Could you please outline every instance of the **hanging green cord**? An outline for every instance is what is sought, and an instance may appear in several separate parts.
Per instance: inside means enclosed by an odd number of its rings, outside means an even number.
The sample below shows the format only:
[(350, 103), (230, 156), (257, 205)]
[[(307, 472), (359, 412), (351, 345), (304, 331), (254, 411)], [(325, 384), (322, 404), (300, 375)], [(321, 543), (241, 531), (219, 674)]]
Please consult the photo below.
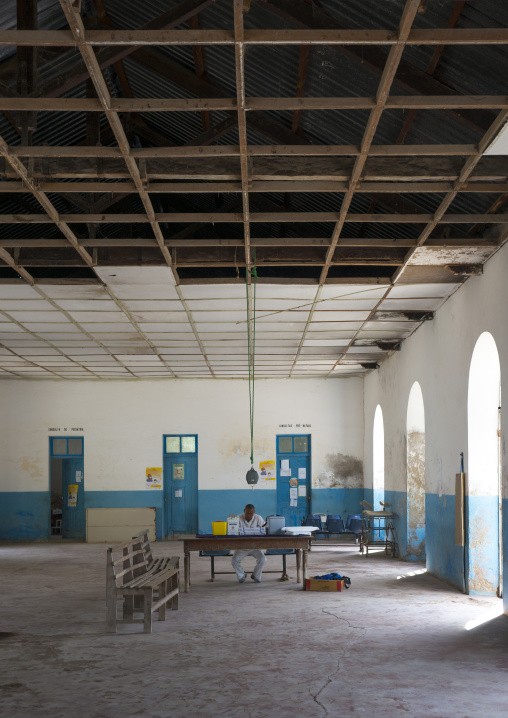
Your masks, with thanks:
[(251, 340), (251, 326), (249, 299), (248, 271), (246, 268), (246, 286), (247, 308), (248, 349), (249, 385), (249, 412), (251, 443), (251, 453), (250, 458), (252, 467), (254, 462), (253, 440), (254, 422), (254, 392), (255, 370), (255, 332), (256, 326), (255, 322), (256, 300), (256, 285), (257, 281), (256, 252), (254, 248), (254, 265), (250, 272), (253, 285), (253, 318), (252, 343)]

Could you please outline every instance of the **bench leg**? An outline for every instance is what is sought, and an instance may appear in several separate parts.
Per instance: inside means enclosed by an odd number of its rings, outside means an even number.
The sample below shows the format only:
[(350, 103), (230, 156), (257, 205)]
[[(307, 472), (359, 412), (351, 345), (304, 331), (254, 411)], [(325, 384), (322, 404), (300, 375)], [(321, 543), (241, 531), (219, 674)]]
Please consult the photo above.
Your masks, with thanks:
[[(171, 579), (167, 579), (161, 583), (158, 587), (158, 598), (159, 600), (166, 596), (169, 591), (169, 584)], [(166, 603), (163, 603), (158, 610), (158, 621), (166, 621)]]
[[(177, 573), (171, 577), (170, 582), (170, 590), (179, 589), (179, 573)], [(178, 610), (178, 604), (179, 592), (177, 592), (175, 596), (171, 600), (171, 610)]]
[(210, 581), (213, 582), (214, 580), (214, 561), (215, 557), (213, 556), (210, 557), (211, 561), (211, 577)]
[(296, 563), (297, 579), (297, 583), (301, 582), (300, 576), (301, 560), (302, 549), (296, 549)]
[(108, 558), (106, 582), (106, 629), (108, 633), (116, 633), (117, 629), (117, 614), (116, 583), (112, 567), (110, 565), (110, 554), (108, 554)]
[(185, 552), (184, 557), (184, 566), (185, 588), (185, 592), (189, 592), (190, 586), (190, 552)]
[(143, 589), (144, 601), (144, 622), (143, 627), (145, 633), (152, 633), (152, 611), (153, 591), (154, 590), (150, 587)]

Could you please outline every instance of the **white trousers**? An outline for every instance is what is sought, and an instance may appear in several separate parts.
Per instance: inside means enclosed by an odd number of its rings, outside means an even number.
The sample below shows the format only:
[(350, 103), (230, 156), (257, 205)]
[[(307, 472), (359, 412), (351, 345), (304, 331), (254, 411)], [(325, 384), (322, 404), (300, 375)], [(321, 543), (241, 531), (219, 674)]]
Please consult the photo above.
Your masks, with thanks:
[(240, 579), (245, 576), (245, 572), (241, 564), (243, 560), (246, 556), (253, 556), (256, 560), (256, 565), (253, 571), (253, 576), (260, 581), (263, 569), (266, 562), (266, 558), (262, 550), (256, 549), (252, 550), (240, 550), (234, 551), (232, 559), (232, 564), (239, 580)]

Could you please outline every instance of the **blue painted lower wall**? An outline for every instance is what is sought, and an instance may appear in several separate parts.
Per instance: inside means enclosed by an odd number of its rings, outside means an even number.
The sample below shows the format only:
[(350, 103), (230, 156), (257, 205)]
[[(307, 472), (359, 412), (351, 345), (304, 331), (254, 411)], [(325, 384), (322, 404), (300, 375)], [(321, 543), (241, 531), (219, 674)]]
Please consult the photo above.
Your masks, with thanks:
[[(426, 494), (426, 541), (427, 567), (430, 572), (462, 590), (464, 585), (464, 548), (455, 545), (455, 496), (449, 495)], [(0, 497), (0, 541), (33, 541), (49, 539), (49, 492), (1, 492)], [(230, 513), (241, 513), (246, 503), (254, 503), (258, 513), (263, 516), (276, 513), (276, 491), (241, 489), (237, 490), (199, 490), (199, 533), (210, 533), (212, 521), (223, 519)], [(156, 511), (156, 534), (159, 541), (167, 535), (164, 523), (164, 495), (162, 491), (146, 491), (85, 491), (85, 508), (154, 507)], [(373, 505), (373, 489), (312, 489), (311, 513), (340, 514), (345, 520), (349, 514), (359, 513), (361, 509), (359, 502), (364, 498)], [(478, 578), (477, 567), (482, 566), (480, 579), (486, 577), (485, 591), (479, 583), (470, 587), (471, 593), (492, 593), (491, 587), (496, 585), (497, 537), (497, 525), (494, 520), (488, 527), (486, 547), (481, 557), (477, 549), (471, 549), (471, 555), (466, 557), (466, 563), (469, 567), (469, 578)], [(395, 520), (396, 537), (401, 558), (406, 558), (407, 534), (407, 493), (385, 490), (385, 499), (399, 518)], [(481, 527), (484, 517), (496, 515), (497, 500), (493, 497), (470, 497), (468, 502), (469, 526)], [(503, 501), (504, 573), (504, 609), (508, 611), (508, 498)]]
[(502, 504), (503, 530), (503, 600), (504, 610), (508, 612), (508, 499), (503, 499)]
[(0, 497), (0, 541), (27, 541), (48, 540), (50, 530), (50, 501), (49, 492), (1, 492)]

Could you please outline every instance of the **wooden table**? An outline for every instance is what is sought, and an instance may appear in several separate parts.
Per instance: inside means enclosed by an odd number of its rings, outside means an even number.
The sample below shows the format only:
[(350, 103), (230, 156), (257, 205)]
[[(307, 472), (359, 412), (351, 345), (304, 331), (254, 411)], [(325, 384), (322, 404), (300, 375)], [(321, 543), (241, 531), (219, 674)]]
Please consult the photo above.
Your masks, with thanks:
[(303, 571), (303, 587), (304, 591), (307, 575), (307, 554), (310, 549), (311, 536), (272, 535), (261, 535), (257, 536), (208, 536), (192, 538), (183, 540), (184, 548), (184, 562), (185, 592), (189, 592), (190, 584), (190, 551), (201, 551), (271, 549), (296, 549), (297, 582), (300, 583), (300, 567)]

